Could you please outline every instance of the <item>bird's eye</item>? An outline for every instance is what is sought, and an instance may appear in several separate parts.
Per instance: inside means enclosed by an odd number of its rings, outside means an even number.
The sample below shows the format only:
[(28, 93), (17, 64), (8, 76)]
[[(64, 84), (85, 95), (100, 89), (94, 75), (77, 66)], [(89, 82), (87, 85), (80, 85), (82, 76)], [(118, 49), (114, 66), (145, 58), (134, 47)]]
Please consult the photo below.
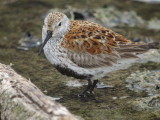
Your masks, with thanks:
[(61, 26), (61, 22), (60, 22), (58, 26)]

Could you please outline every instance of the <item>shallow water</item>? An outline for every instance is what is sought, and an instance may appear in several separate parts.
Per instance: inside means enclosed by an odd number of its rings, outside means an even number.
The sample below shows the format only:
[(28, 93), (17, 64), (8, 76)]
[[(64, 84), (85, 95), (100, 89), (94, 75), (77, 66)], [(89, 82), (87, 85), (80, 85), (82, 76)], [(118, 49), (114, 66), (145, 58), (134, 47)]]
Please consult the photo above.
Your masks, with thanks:
[[(75, 2), (73, 0), (69, 0), (65, 2), (67, 0), (34, 0), (30, 1), (24, 0), (6, 0), (9, 2), (14, 2), (12, 3), (8, 4), (1, 0), (0, 9), (0, 62), (6, 64), (12, 63), (14, 65), (12, 67), (20, 74), (28, 79), (29, 79), (41, 89), (46, 94), (53, 97), (60, 97), (62, 98), (58, 101), (65, 106), (73, 113), (77, 115), (81, 116), (87, 120), (136, 120), (134, 119), (143, 120), (151, 120), (160, 118), (160, 114), (155, 111), (137, 111), (127, 102), (137, 99), (135, 98), (144, 97), (148, 95), (145, 93), (136, 93), (127, 89), (126, 87), (125, 79), (133, 72), (138, 70), (142, 71), (146, 69), (154, 70), (156, 69), (160, 70), (160, 64), (152, 62), (140, 64), (136, 64), (128, 69), (126, 70), (120, 70), (109, 74), (101, 80), (105, 85), (113, 86), (113, 88), (99, 89), (95, 89), (95, 95), (86, 99), (79, 99), (76, 95), (83, 90), (85, 86), (77, 88), (71, 87), (66, 87), (66, 81), (74, 81), (75, 79), (64, 76), (57, 72), (50, 64), (43, 55), (39, 56), (37, 54), (39, 49), (35, 48), (28, 51), (17, 50), (18, 42), (23, 36), (25, 32), (30, 31), (34, 35), (39, 38), (41, 37), (41, 29), (43, 22), (41, 18), (42, 15), (52, 8), (59, 7), (63, 7), (68, 5), (72, 5), (73, 7), (78, 8), (88, 7), (94, 9), (98, 7), (105, 7), (110, 5), (114, 5), (120, 10), (133, 10), (137, 12), (142, 18), (146, 20), (150, 20), (154, 15), (160, 20), (160, 7), (157, 5), (153, 5), (133, 2), (126, 0), (112, 1), (114, 0), (103, 1), (105, 0), (97, 0), (100, 2), (95, 2), (95, 0), (83, 0)], [(136, 27), (128, 28), (130, 27), (125, 27), (121, 28), (113, 28), (115, 31), (124, 35), (129, 39), (131, 39), (134, 37), (150, 37), (156, 41), (160, 41), (160, 31), (156, 30), (148, 30)]]

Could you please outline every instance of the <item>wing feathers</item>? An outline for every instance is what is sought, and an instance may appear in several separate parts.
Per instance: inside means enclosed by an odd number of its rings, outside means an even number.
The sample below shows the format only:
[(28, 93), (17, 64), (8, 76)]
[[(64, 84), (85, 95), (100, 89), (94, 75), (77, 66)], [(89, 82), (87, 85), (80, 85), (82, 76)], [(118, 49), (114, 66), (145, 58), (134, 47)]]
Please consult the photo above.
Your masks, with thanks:
[(116, 51), (112, 54), (103, 54), (93, 55), (86, 52), (81, 53), (73, 52), (75, 53), (71, 52), (68, 52), (68, 58), (73, 62), (79, 66), (85, 68), (96, 68), (100, 67), (113, 66), (111, 65), (117, 63), (117, 60), (121, 58), (120, 57), (116, 52)]
[(94, 23), (86, 21), (72, 21), (71, 23), (71, 27), (68, 33), (65, 35), (61, 45), (68, 50), (68, 58), (73, 62), (79, 66), (85, 68), (93, 68), (111, 66), (117, 63), (117, 61), (121, 59), (138, 58), (136, 55), (138, 53), (143, 53), (147, 51), (149, 47), (145, 44), (141, 44), (133, 43), (129, 40), (128, 40), (123, 36), (116, 33), (111, 30), (101, 26), (101, 25)]
[(120, 53), (128, 52), (139, 53), (143, 53), (147, 51), (148, 51), (148, 49), (138, 48), (117, 48), (119, 49), (115, 49)]
[(122, 53), (121, 55), (120, 53), (121, 59), (125, 59), (136, 58), (140, 58), (134, 54), (130, 53)]

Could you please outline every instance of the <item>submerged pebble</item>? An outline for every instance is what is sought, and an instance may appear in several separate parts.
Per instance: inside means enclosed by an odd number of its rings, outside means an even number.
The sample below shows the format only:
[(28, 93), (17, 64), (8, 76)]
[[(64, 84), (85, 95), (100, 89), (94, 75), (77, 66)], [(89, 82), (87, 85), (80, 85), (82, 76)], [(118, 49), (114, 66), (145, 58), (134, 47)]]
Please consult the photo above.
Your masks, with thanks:
[(116, 100), (118, 98), (116, 97), (112, 97), (113, 100)]
[(145, 22), (140, 16), (139, 17), (135, 11), (120, 11), (114, 7), (112, 6), (109, 7), (105, 8), (101, 8), (95, 9), (95, 13), (94, 14), (95, 18), (103, 24), (107, 26), (108, 27), (115, 27), (120, 26), (118, 27), (122, 26), (120, 27), (125, 26), (134, 27), (136, 26), (143, 25)]
[(17, 2), (19, 0), (5, 0), (2, 2), (5, 6), (7, 4), (11, 4)]
[(160, 0), (132, 0), (135, 1), (140, 2), (151, 3), (156, 4), (160, 4)]
[[(68, 81), (66, 82), (66, 86), (71, 87), (81, 87), (85, 85), (87, 85), (87, 83), (81, 82), (74, 80), (76, 81), (71, 80), (73, 81)], [(111, 85), (106, 85), (102, 82), (98, 82), (96, 86), (98, 89), (109, 88), (113, 88), (113, 86)]]
[(151, 19), (148, 23), (148, 29), (151, 29), (160, 30), (160, 20), (156, 18)]
[(141, 71), (136, 71), (129, 76), (126, 80), (126, 81), (128, 84), (126, 87), (129, 89), (134, 91), (138, 93), (144, 91), (150, 96), (157, 94), (160, 94), (160, 71), (153, 71), (145, 70), (147, 71), (139, 72)]
[(137, 36), (131, 39), (133, 40), (131, 41), (136, 42), (140, 42), (149, 43), (153, 43), (155, 41), (150, 37), (148, 37), (144, 36), (146, 37), (141, 36), (139, 37)]
[(34, 37), (30, 32), (26, 32), (24, 36), (20, 39), (18, 43), (20, 45), (16, 47), (18, 48), (16, 49), (25, 50), (26, 51), (32, 48), (33, 48), (37, 47), (41, 45), (41, 39)]
[(154, 110), (152, 109), (159, 110), (160, 110), (160, 95), (159, 94), (152, 96), (143, 98), (139, 98), (134, 101), (131, 102), (131, 103), (134, 107), (136, 110), (141, 110), (139, 111), (143, 110), (147, 110), (151, 109)]
[(160, 70), (156, 71), (152, 71), (146, 70), (142, 72), (138, 71), (137, 71), (131, 74), (126, 80), (126, 82), (129, 84), (126, 87), (131, 90), (136, 91), (134, 92), (141, 93), (143, 91), (147, 93), (148, 97), (138, 98), (137, 99), (130, 102), (136, 110), (147, 110), (152, 109), (160, 110)]
[(113, 88), (113, 86), (111, 85), (106, 85), (102, 82), (98, 82), (96, 86), (97, 86), (98, 89), (109, 88)]
[(130, 96), (122, 96), (118, 99), (125, 99), (129, 97)]
[(62, 99), (64, 97), (60, 96), (59, 97), (57, 96), (58, 97), (55, 96), (53, 97), (47, 96), (49, 99), (54, 101)]
[(86, 85), (78, 81), (67, 81), (66, 84), (66, 86), (71, 87), (83, 87), (81, 86)]
[(113, 100), (120, 99), (125, 99), (129, 97), (130, 96), (122, 96), (120, 97), (112, 97)]
[(147, 29), (152, 29), (159, 30), (160, 28), (160, 20), (156, 18), (154, 18), (148, 21), (145, 20), (134, 11), (121, 11), (116, 8), (117, 7), (110, 6), (105, 8), (85, 9), (80, 9), (74, 8), (70, 6), (69, 6), (65, 9), (60, 9), (58, 8), (50, 9), (48, 12), (41, 15), (41, 18), (44, 19), (46, 15), (50, 12), (54, 12), (58, 11), (63, 13), (67, 15), (71, 20), (87, 20), (102, 24), (103, 25), (110, 28), (115, 27), (125, 27), (123, 26), (132, 27), (139, 27)]

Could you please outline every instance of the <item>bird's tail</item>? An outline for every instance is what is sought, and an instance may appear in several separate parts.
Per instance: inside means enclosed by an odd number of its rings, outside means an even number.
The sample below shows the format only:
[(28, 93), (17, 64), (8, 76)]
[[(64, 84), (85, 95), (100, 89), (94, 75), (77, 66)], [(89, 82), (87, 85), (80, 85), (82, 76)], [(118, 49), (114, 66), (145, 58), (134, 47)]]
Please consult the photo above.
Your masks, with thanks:
[(132, 42), (129, 44), (120, 44), (118, 49), (117, 47), (116, 50), (119, 54), (120, 54), (121, 58), (138, 58), (137, 54), (138, 56), (138, 54), (142, 54), (146, 52), (151, 49), (159, 49), (160, 47), (160, 43), (156, 42), (150, 43), (138, 43)]
[(153, 43), (149, 43), (145, 45), (140, 46), (143, 48), (144, 47), (146, 49), (159, 49), (160, 47), (160, 43), (158, 42), (151, 42)]

